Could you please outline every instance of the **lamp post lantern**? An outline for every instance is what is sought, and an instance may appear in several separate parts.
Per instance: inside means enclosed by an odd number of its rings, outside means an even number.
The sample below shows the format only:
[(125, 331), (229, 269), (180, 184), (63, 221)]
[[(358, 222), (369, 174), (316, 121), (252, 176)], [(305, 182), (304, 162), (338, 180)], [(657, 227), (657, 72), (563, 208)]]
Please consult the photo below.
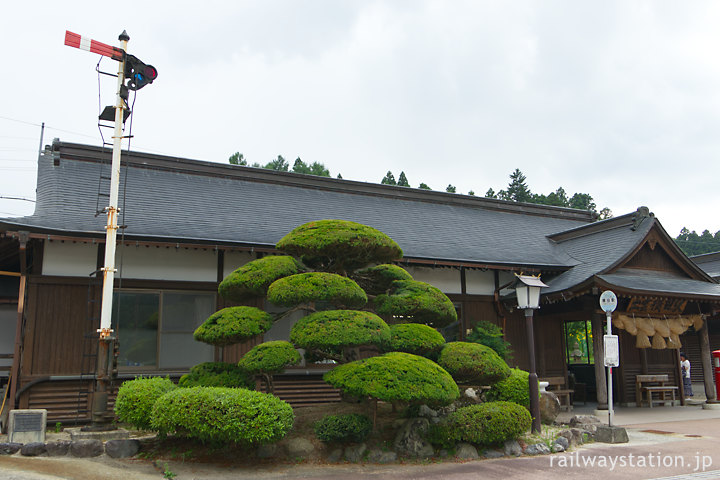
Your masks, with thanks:
[(536, 369), (534, 339), (533, 316), (534, 310), (539, 309), (540, 293), (541, 288), (548, 286), (541, 281), (539, 276), (517, 275), (516, 273), (517, 280), (515, 284), (515, 289), (519, 308), (525, 311), (527, 337), (528, 339), (528, 351), (530, 363), (529, 376), (530, 412), (532, 416), (532, 432), (539, 433), (541, 429), (541, 423), (539, 399), (538, 380)]

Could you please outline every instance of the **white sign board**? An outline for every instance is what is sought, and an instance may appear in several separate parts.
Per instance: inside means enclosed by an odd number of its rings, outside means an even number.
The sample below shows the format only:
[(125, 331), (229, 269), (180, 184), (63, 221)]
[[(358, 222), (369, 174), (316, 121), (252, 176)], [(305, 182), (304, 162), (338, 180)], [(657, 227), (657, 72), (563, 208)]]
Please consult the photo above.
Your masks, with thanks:
[(601, 309), (605, 312), (612, 312), (616, 310), (617, 304), (617, 298), (615, 294), (611, 291), (603, 291), (600, 297), (600, 303)]
[(604, 335), (604, 365), (607, 367), (615, 367), (619, 366), (619, 343), (617, 335)]

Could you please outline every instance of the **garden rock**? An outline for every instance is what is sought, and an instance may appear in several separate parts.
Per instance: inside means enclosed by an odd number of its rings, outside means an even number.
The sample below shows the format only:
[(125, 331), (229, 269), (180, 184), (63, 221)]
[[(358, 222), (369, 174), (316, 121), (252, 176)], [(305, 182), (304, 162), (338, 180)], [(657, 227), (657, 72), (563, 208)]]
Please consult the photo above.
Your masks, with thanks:
[(543, 443), (539, 443), (527, 446), (524, 453), (527, 455), (542, 455), (551, 453), (550, 448)]
[(10, 455), (14, 454), (20, 450), (23, 444), (12, 442), (14, 443), (0, 443), (0, 455)]
[(101, 455), (103, 452), (103, 444), (101, 440), (88, 439), (83, 440), (79, 440), (71, 442), (70, 451), (72, 456), (81, 458), (94, 457)]
[(597, 417), (593, 415), (574, 415), (569, 422), (569, 425), (573, 427), (581, 425), (587, 425), (596, 424), (596, 425), (601, 423)]
[(539, 404), (540, 407), (541, 421), (546, 424), (552, 424), (558, 416), (560, 412), (560, 403), (558, 398), (554, 393), (545, 391), (541, 393)]
[(575, 447), (583, 443), (582, 430), (575, 428), (563, 430), (558, 434), (567, 439), (569, 443), (569, 445)]
[(522, 455), (522, 449), (519, 443), (515, 440), (509, 440), (504, 443), (503, 450), (505, 455), (512, 456), (518, 456)]
[(496, 458), (500, 458), (505, 456), (504, 453), (497, 450), (491, 449), (490, 449), (483, 452), (483, 457), (491, 459)]
[(461, 443), (457, 445), (456, 452), (455, 456), (460, 459), (475, 459), (479, 458), (478, 452), (474, 446), (470, 444), (466, 443)]
[(553, 445), (558, 447), (562, 447), (562, 450), (555, 450), (556, 452), (560, 452), (565, 451), (568, 449), (570, 444), (568, 439), (563, 436), (559, 436), (561, 437), (556, 438)]
[(313, 444), (308, 440), (304, 438), (294, 438), (289, 440), (286, 446), (289, 457), (304, 457), (310, 455), (315, 450)]
[(338, 449), (334, 449), (327, 457), (326, 460), (331, 463), (334, 463), (339, 462), (342, 457), (344, 451), (340, 448), (336, 448)]
[(395, 438), (394, 444), (394, 448), (399, 455), (403, 455), (411, 457), (427, 458), (434, 454), (434, 449), (428, 442), (423, 439), (423, 435), (427, 430), (429, 426), (429, 420), (422, 418), (409, 419), (402, 428), (398, 432)]
[(119, 439), (117, 440), (110, 440), (105, 443), (105, 453), (112, 458), (126, 458), (131, 457), (137, 454), (140, 448), (140, 441), (133, 439)]
[(397, 461), (397, 453), (390, 451), (383, 451), (379, 449), (373, 449), (369, 451), (367, 457), (367, 461), (373, 463), (389, 463)]
[(33, 442), (24, 444), (20, 450), (21, 455), (26, 456), (38, 456), (47, 452), (46, 448), (45, 443), (41, 442)]
[(256, 456), (261, 459), (268, 458), (275, 456), (277, 453), (278, 448), (276, 444), (266, 444), (258, 447), (256, 451)]
[(366, 443), (362, 443), (358, 445), (353, 445), (346, 447), (344, 456), (347, 461), (351, 462), (356, 463), (362, 460), (364, 454), (367, 449)]
[(47, 442), (46, 445), (47, 454), (52, 457), (59, 456), (64, 456), (68, 453), (70, 446), (71, 442), (66, 440), (62, 440), (56, 441)]

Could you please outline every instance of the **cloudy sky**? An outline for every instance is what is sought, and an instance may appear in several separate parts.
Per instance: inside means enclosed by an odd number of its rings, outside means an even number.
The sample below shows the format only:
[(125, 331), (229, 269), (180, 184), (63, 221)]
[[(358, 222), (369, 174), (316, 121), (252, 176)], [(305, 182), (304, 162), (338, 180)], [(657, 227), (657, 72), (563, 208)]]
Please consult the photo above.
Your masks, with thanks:
[[(634, 211), (639, 205), (648, 205), (673, 237), (683, 228), (720, 231), (720, 27), (720, 2), (622, 1), (340, 1), (333, 0), (125, 2), (10, 2), (0, 18), (2, 73), (0, 77), (0, 196), (34, 198), (36, 162), (41, 122), (46, 124), (44, 144), (57, 137), (65, 141), (98, 144), (97, 107), (114, 104), (115, 79), (96, 75), (97, 55), (64, 46), (65, 29), (114, 46), (123, 28), (131, 35), (128, 51), (159, 70), (158, 80), (136, 94), (132, 149), (225, 163), (232, 152), (241, 151), (250, 162), (266, 163), (280, 154), (289, 160), (319, 161), (344, 178), (378, 183), (387, 171), (405, 172), (412, 186), (425, 182), (438, 191), (455, 184), (459, 193), (504, 189), (514, 168), (522, 170), (532, 191), (546, 194), (562, 186), (566, 191), (591, 193), (599, 208), (608, 207), (617, 215)], [(32, 213), (31, 202), (0, 199), (0, 217)], [(105, 59), (100, 69), (116, 72), (116, 62)]]

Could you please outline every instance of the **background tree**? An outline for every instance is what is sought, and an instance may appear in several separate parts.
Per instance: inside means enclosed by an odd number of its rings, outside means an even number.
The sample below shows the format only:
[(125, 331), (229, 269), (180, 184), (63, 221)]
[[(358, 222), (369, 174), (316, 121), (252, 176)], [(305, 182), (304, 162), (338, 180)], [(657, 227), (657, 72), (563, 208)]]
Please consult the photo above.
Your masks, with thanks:
[(506, 190), (501, 190), (502, 194), (500, 198), (517, 202), (527, 202), (531, 201), (533, 197), (531, 192), (526, 183), (526, 177), (517, 167), (514, 172), (509, 175), (511, 180)]
[(446, 192), (451, 193), (456, 193), (456, 187), (451, 184), (449, 184), (446, 188)]
[(475, 192), (472, 190), (471, 189), (468, 193), (469, 196), (475, 196)]
[(243, 154), (239, 152), (236, 152), (230, 156), (228, 160), (230, 164), (243, 166), (247, 166), (247, 162)]
[(287, 172), (289, 169), (289, 163), (281, 156), (283, 155), (278, 155), (278, 157), (266, 164), (263, 168), (279, 171), (283, 171)]
[(419, 189), (430, 190), (432, 189), (425, 183), (423, 181), (418, 187)]
[(491, 188), (489, 188), (487, 192), (484, 194), (485, 198), (491, 198), (495, 199), (499, 197), (498, 196), (495, 191)]
[(686, 255), (691, 256), (720, 251), (720, 230), (713, 235), (707, 228), (699, 235), (695, 231), (691, 231), (683, 227), (678, 236), (674, 239), (676, 244), (681, 248)]
[(391, 171), (388, 171), (381, 181), (381, 184), (393, 185), (397, 185), (397, 183)]
[(302, 161), (299, 156), (295, 161), (292, 172), (296, 173), (314, 175), (318, 176), (329, 177), (330, 173), (328, 169), (322, 164), (318, 162), (314, 162), (309, 165)]
[(569, 207), (582, 210), (587, 210), (592, 212), (596, 212), (596, 206), (591, 195), (584, 193), (576, 193), (569, 199)]
[(397, 183), (398, 186), (403, 186), (408, 187), (410, 186), (405, 174), (404, 171), (401, 171)]

